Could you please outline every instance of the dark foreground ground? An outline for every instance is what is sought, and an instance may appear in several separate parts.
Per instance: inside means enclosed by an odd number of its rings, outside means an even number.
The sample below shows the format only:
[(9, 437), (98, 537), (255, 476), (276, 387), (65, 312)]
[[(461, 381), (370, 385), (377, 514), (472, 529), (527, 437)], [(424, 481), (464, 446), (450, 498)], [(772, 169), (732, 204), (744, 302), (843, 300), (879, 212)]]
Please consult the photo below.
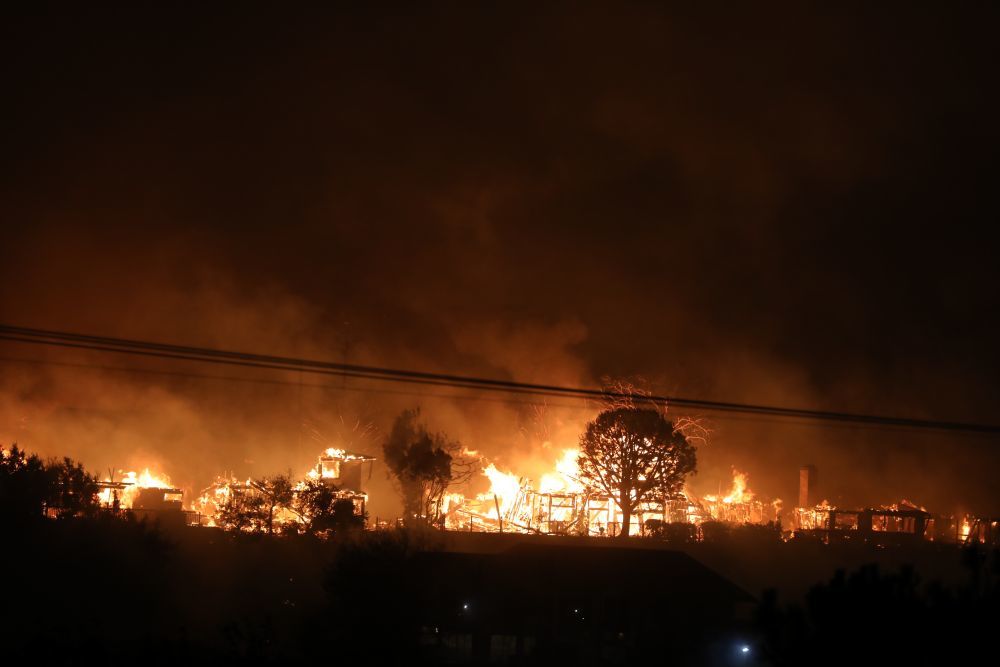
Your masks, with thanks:
[[(629, 548), (683, 551), (758, 598), (764, 591), (773, 590), (783, 602), (803, 603), (809, 590), (817, 584), (829, 581), (837, 570), (853, 571), (874, 564), (887, 573), (910, 567), (926, 581), (937, 581), (954, 588), (967, 581), (970, 569), (961, 549), (954, 544), (919, 542), (913, 546), (883, 547), (862, 543), (846, 543), (827, 545), (815, 540), (780, 541), (777, 536), (763, 531), (748, 531), (744, 534), (723, 535), (703, 542), (665, 542), (638, 538), (628, 541)], [(518, 543), (603, 546), (615, 543), (604, 539), (554, 536), (449, 532), (443, 542), (449, 550), (486, 553), (503, 551)]]
[(975, 655), (1000, 618), (1000, 567), (995, 554), (930, 543), (896, 549), (776, 541), (739, 534), (704, 543), (669, 545), (635, 538), (625, 550), (610, 540), (414, 532), (365, 533), (326, 541), (305, 537), (235, 536), (204, 528), (165, 532), (134, 523), (101, 519), (40, 522), (8, 528), (3, 552), (0, 662), (7, 664), (200, 664), (206, 661), (287, 664), (553, 663), (560, 664), (829, 664), (912, 661), (916, 664), (950, 664)]

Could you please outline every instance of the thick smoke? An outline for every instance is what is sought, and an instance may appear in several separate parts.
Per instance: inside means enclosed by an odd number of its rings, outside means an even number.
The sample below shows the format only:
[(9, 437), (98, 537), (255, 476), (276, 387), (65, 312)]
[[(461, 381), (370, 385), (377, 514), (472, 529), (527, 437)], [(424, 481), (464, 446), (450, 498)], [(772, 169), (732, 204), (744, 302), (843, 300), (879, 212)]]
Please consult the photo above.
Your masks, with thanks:
[[(4, 344), (0, 437), (48, 455), (70, 455), (94, 470), (154, 468), (191, 493), (202, 489), (216, 474), (263, 475), (288, 470), (301, 475), (325, 446), (336, 446), (378, 456), (382, 438), (395, 415), (408, 406), (420, 406), (430, 428), (447, 433), (502, 468), (537, 479), (576, 441), (586, 422), (602, 407), (597, 403), (488, 394), (291, 373), (128, 358)], [(448, 355), (424, 360), (415, 350), (381, 349), (377, 330), (345, 348), (343, 328), (324, 320), (322, 311), (273, 285), (250, 296), (235, 287), (235, 281), (214, 277), (192, 288), (164, 284), (152, 291), (148, 282), (132, 293), (123, 284), (112, 311), (123, 314), (113, 332), (125, 336), (325, 359), (484, 374), (489, 377), (590, 386), (598, 384), (580, 350), (588, 332), (580, 322), (480, 322), (454, 327), (451, 340), (434, 343)], [(887, 503), (904, 496), (942, 510), (976, 501), (976, 486), (959, 484), (977, 477), (960, 463), (960, 448), (950, 447), (946, 456), (936, 455), (945, 440), (939, 435), (779, 421), (760, 417), (699, 414), (672, 408), (672, 415), (703, 417), (712, 434), (699, 453), (699, 472), (690, 485), (703, 494), (728, 485), (731, 466), (750, 473), (753, 490), (768, 496), (794, 498), (796, 468), (805, 461), (819, 464), (825, 486), (821, 492), (837, 503)], [(729, 360), (703, 367), (695, 380), (710, 395), (743, 398), (764, 403), (812, 405), (823, 400), (800, 374), (771, 361), (761, 366)], [(398, 500), (381, 464), (376, 465), (371, 479), (373, 515), (388, 517), (399, 512)], [(661, 392), (684, 391), (685, 383), (653, 383), (649, 386)], [(33, 323), (48, 327), (65, 320), (37, 316)], [(101, 332), (96, 324), (66, 327)], [(156, 309), (134, 315), (153, 303)]]

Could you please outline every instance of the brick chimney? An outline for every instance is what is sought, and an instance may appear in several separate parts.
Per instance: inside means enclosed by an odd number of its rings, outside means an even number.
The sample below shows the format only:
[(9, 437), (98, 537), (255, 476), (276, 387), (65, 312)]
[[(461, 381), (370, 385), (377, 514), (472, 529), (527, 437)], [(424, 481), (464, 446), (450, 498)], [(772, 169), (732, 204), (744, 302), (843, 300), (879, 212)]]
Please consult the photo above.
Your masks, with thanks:
[(798, 507), (813, 507), (818, 501), (817, 491), (818, 481), (818, 476), (816, 467), (812, 465), (805, 465), (800, 468), (799, 475), (799, 490)]

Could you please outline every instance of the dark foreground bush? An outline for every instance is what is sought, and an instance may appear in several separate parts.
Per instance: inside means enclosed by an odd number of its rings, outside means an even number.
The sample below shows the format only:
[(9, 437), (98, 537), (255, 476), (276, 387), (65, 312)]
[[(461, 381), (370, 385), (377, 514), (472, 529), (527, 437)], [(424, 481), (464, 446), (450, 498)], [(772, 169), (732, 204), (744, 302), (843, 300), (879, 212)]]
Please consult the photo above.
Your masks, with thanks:
[(909, 664), (916, 665), (974, 664), (988, 648), (991, 635), (1000, 624), (1000, 552), (987, 553), (979, 550), (970, 550), (963, 555), (969, 572), (966, 582), (953, 590), (935, 583), (925, 584), (911, 568), (905, 567), (895, 572), (883, 572), (874, 564), (849, 574), (839, 570), (829, 583), (814, 587), (808, 595), (804, 606), (782, 607), (773, 592), (765, 594), (758, 610), (757, 625), (763, 639), (759, 654), (775, 665)]

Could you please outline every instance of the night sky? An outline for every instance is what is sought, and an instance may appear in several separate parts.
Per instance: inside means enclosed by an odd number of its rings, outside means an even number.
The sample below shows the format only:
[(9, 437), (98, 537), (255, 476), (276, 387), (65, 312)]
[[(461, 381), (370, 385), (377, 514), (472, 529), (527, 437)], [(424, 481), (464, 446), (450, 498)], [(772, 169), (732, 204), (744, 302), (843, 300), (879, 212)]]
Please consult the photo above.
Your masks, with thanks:
[[(194, 4), (106, 9), (85, 6), (7, 17), (0, 26), (3, 113), (0, 173), (0, 322), (18, 325), (528, 381), (597, 386), (603, 377), (643, 378), (652, 390), (688, 397), (998, 424), (998, 177), (997, 10), (984, 3), (917, 7), (909, 3), (806, 8), (798, 4), (665, 10), (650, 3), (511, 5), (489, 11), (469, 3), (344, 8), (326, 12)], [(96, 468), (156, 462), (193, 489), (223, 469), (262, 474), (313, 463), (309, 427), (339, 439), (359, 420), (384, 431), (399, 408), (420, 404), (429, 423), (511, 464), (546, 447), (570, 446), (594, 406), (536, 408), (515, 403), (372, 391), (335, 380), (289, 377), (284, 385), (127, 372), (139, 368), (264, 379), (274, 375), (92, 356), (0, 342), (0, 437), (52, 455), (67, 453)], [(816, 461), (832, 499), (876, 504), (906, 496), (939, 509), (1000, 510), (990, 473), (1000, 458), (996, 438), (792, 424), (709, 416), (716, 437), (701, 456), (699, 483), (711, 489), (737, 464), (763, 494), (793, 497), (798, 465)], [(375, 471), (384, 493), (374, 511), (395, 511), (383, 472)], [(353, 446), (379, 453), (376, 437)]]

